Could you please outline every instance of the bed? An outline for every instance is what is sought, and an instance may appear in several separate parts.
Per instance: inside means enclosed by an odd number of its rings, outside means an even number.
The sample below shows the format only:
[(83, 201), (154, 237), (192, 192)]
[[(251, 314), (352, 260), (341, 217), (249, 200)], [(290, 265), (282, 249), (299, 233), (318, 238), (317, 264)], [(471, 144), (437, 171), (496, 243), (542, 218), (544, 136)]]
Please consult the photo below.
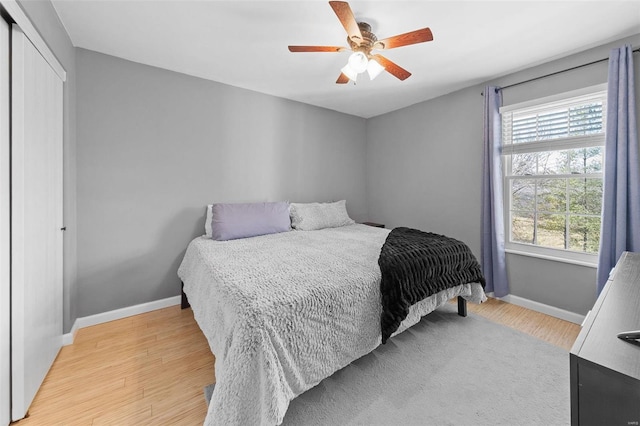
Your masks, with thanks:
[[(216, 360), (215, 366), (216, 384), (205, 421), (205, 425), (262, 424), (280, 424), (292, 399), (316, 385), (323, 379), (381, 345), (380, 319), (382, 310), (380, 291), (381, 275), (378, 258), (390, 230), (357, 224), (309, 231), (292, 231), (226, 241), (216, 241), (204, 236), (196, 238), (189, 244), (178, 273), (197, 322), (207, 339)], [(457, 296), (479, 304), (487, 299), (480, 283), (465, 283), (439, 292), (413, 305), (394, 335), (417, 323), (423, 316)]]

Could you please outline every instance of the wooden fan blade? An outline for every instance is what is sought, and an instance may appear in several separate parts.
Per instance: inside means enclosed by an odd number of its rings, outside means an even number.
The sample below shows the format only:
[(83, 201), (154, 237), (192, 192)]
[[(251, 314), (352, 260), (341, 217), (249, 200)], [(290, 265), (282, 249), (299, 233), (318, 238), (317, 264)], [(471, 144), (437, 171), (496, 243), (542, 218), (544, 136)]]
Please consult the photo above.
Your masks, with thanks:
[(330, 46), (288, 46), (289, 52), (340, 52), (346, 50), (346, 47)]
[(345, 84), (349, 82), (349, 78), (343, 73), (342, 72), (336, 81), (337, 84)]
[(411, 76), (411, 73), (396, 64), (388, 59), (379, 54), (373, 55), (373, 56), (385, 69), (385, 70), (399, 79), (404, 80)]
[(374, 47), (377, 48), (386, 50), (413, 44), (431, 41), (434, 39), (431, 31), (428, 27), (422, 29), (390, 37), (376, 42)]
[(330, 5), (336, 14), (341, 23), (345, 29), (350, 39), (359, 45), (363, 39), (360, 29), (349, 5), (348, 2), (338, 1), (329, 1)]

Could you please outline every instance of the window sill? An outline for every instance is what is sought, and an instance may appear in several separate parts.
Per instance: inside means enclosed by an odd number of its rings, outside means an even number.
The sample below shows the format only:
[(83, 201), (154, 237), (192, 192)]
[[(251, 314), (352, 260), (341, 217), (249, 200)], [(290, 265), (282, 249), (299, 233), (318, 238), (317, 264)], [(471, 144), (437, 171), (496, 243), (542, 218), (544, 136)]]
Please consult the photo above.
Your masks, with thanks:
[(506, 253), (537, 258), (547, 260), (565, 263), (581, 266), (593, 268), (597, 268), (597, 260), (593, 262), (572, 259), (556, 256), (546, 254), (534, 253), (526, 251), (514, 249), (505, 249)]

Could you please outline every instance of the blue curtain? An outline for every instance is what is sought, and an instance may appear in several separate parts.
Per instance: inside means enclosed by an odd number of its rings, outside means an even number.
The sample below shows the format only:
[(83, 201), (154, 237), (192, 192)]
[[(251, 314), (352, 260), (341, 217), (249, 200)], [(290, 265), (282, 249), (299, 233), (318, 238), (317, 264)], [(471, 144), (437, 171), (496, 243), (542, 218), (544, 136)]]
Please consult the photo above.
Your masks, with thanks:
[(501, 122), (499, 110), (502, 103), (502, 97), (500, 89), (492, 86), (486, 86), (484, 93), (484, 157), (482, 195), (482, 267), (487, 283), (485, 291), (489, 292), (493, 291), (496, 297), (501, 297), (510, 293), (507, 278), (504, 245), (503, 191), (503, 181), (501, 151), (502, 142), (501, 133)]
[(597, 292), (600, 293), (606, 283), (610, 271), (624, 251), (640, 251), (640, 177), (634, 84), (633, 55), (631, 45), (617, 49), (612, 49), (609, 60), (606, 139), (605, 148), (604, 187), (601, 231), (598, 266)]

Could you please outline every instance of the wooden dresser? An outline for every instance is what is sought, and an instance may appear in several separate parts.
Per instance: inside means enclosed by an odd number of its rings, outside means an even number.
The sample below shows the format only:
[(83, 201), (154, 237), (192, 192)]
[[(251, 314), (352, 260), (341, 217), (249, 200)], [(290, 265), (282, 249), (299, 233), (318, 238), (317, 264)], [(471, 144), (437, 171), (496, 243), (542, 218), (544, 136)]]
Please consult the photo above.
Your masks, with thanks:
[(640, 330), (640, 253), (625, 252), (618, 262), (612, 275), (598, 298), (570, 352), (571, 402), (571, 426), (580, 425), (640, 425), (640, 341), (625, 341), (616, 337), (619, 332), (635, 330)]

